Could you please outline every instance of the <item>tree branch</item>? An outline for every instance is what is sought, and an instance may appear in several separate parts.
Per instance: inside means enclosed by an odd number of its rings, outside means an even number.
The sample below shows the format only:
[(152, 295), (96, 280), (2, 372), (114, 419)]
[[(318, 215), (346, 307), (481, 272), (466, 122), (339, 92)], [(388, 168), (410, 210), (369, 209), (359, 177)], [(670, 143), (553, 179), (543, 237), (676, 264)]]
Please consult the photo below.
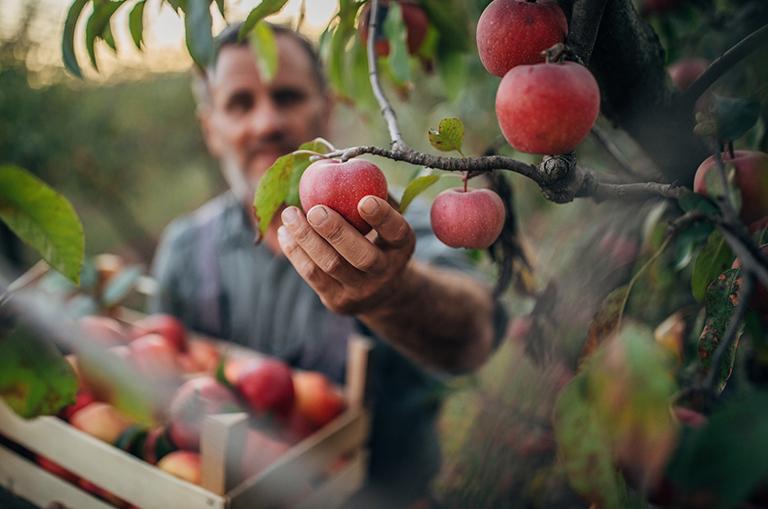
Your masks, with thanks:
[(722, 54), (720, 57), (713, 61), (703, 74), (685, 91), (680, 102), (683, 109), (690, 111), (698, 98), (727, 71), (752, 52), (768, 41), (768, 25), (765, 25), (753, 32)]
[(385, 95), (380, 83), (377, 68), (377, 59), (375, 51), (375, 41), (380, 12), (378, 0), (372, 0), (371, 9), (368, 24), (367, 57), (368, 58), (369, 78), (372, 89), (380, 108), (381, 113), (388, 127), (392, 148), (396, 150), (407, 150), (408, 146), (404, 141), (397, 122), (396, 113)]
[(607, 0), (575, 0), (573, 6), (571, 15), (570, 28), (567, 40), (567, 45), (574, 50), (586, 67), (589, 63)]

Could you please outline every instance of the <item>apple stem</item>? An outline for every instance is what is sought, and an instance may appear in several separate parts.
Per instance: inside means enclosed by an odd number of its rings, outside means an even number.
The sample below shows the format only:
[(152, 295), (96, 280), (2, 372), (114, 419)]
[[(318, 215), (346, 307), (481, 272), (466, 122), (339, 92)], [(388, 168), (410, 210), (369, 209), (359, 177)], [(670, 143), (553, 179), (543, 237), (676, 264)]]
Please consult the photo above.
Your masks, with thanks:
[(468, 181), (469, 171), (466, 171), (463, 176), (462, 181), (463, 179), (463, 187), (465, 194), (468, 190)]

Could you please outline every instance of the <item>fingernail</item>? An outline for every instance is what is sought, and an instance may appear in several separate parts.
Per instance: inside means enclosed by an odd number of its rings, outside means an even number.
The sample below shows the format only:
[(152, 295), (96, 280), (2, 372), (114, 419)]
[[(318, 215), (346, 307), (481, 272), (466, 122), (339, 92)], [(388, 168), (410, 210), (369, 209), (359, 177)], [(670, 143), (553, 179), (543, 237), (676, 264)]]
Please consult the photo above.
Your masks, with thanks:
[(288, 207), (282, 212), (281, 216), (283, 224), (291, 225), (296, 223), (298, 219), (297, 211), (295, 207)]
[(316, 206), (309, 210), (307, 217), (308, 221), (314, 226), (318, 226), (322, 224), (327, 218), (328, 214), (324, 207), (320, 206)]
[(373, 198), (374, 197), (368, 197), (364, 198), (360, 206), (363, 212), (370, 215), (376, 212), (379, 207), (378, 201)]
[(290, 240), (290, 235), (286, 228), (284, 226), (280, 226), (277, 231), (278, 239), (281, 244), (285, 244), (289, 242)]

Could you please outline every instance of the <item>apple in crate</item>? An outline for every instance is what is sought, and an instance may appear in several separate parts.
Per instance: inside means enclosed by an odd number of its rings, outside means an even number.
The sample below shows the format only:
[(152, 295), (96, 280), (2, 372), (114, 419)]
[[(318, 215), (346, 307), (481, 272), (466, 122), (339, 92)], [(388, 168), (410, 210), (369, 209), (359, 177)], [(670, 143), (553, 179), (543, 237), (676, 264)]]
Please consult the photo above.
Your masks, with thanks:
[(179, 478), (191, 483), (198, 485), (201, 483), (201, 463), (199, 454), (191, 451), (175, 451), (165, 456), (158, 462), (157, 466), (161, 469)]
[(79, 389), (76, 395), (75, 402), (61, 410), (59, 414), (60, 417), (67, 421), (71, 421), (72, 416), (81, 409), (92, 403), (96, 400), (93, 394), (89, 391), (85, 389)]
[(176, 361), (177, 352), (171, 343), (170, 343), (162, 336), (158, 334), (148, 334), (133, 341), (130, 345), (130, 359), (134, 366), (142, 374), (157, 379), (167, 379), (175, 377), (179, 374), (179, 367)]
[(129, 336), (121, 323), (109, 317), (91, 315), (82, 317), (78, 321), (78, 325), (85, 334), (87, 339), (104, 346), (114, 346), (129, 342)]
[(133, 335), (135, 339), (149, 334), (157, 334), (165, 338), (177, 352), (181, 352), (186, 351), (187, 347), (186, 333), (185, 328), (181, 321), (173, 316), (165, 314), (157, 314), (144, 317), (133, 324)]
[(113, 443), (132, 423), (125, 417), (114, 407), (108, 404), (99, 402), (94, 402), (82, 408), (72, 415), (70, 422), (74, 427), (92, 436), (109, 443)]
[(275, 359), (266, 359), (257, 365), (247, 368), (239, 374), (236, 385), (238, 391), (247, 402), (252, 410), (258, 414), (269, 413), (273, 412), (280, 416), (287, 417), (291, 412), (294, 400), (294, 390), (291, 369), (284, 363)]
[(293, 383), (295, 392), (296, 408), (299, 413), (319, 427), (323, 426), (332, 420), (344, 410), (345, 404), (342, 395), (336, 390), (325, 376), (318, 372), (302, 372), (298, 371), (293, 374)]

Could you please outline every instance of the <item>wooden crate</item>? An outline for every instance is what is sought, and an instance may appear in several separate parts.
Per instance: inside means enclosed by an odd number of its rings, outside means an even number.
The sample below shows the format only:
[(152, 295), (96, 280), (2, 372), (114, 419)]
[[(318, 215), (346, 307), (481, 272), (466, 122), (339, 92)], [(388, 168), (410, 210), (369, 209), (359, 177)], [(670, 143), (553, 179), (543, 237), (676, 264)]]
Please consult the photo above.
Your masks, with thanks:
[[(292, 507), (301, 508), (335, 508), (363, 485), (367, 468), (366, 444), (369, 431), (369, 415), (365, 405), (366, 375), (370, 343), (364, 338), (355, 336), (349, 342), (346, 394), (347, 410), (324, 427), (291, 448), (265, 470), (253, 477), (236, 484), (233, 465), (238, 465), (242, 448), (232, 444), (240, 444), (247, 428), (247, 415), (231, 414), (208, 417), (204, 423), (201, 440), (202, 487), (187, 483), (121, 450), (84, 433), (55, 417), (42, 417), (27, 421), (19, 418), (0, 400), (0, 435), (34, 453), (44, 456), (141, 509), (223, 509)], [(0, 484), (17, 495), (43, 507), (55, 501), (71, 509), (107, 508), (112, 506), (44, 470), (13, 448), (0, 443)]]

